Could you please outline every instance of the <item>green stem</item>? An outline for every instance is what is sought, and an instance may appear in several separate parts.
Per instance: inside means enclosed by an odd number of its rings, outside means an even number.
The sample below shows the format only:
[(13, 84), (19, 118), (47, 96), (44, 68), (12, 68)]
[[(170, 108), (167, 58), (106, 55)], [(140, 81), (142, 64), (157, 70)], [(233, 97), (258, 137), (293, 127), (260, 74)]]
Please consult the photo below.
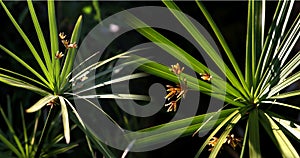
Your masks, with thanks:
[(44, 135), (44, 133), (46, 130), (46, 129), (48, 122), (52, 109), (52, 107), (51, 107), (48, 113), (44, 126), (42, 131), (41, 134), (39, 141), (37, 146), (38, 146), (35, 156), (35, 158), (39, 158), (41, 153), (42, 147), (44, 140), (45, 139), (42, 139)]

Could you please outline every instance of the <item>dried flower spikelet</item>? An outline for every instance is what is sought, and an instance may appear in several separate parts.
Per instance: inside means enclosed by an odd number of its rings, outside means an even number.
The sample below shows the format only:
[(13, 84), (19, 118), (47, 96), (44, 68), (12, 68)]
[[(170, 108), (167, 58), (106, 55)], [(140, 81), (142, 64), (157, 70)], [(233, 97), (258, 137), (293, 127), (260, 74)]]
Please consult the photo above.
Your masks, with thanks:
[(68, 40), (61, 40), (61, 41), (66, 48), (68, 48), (69, 42)]
[(56, 55), (55, 56), (56, 59), (59, 59), (63, 57), (65, 55), (61, 52), (57, 51)]
[(64, 32), (60, 32), (59, 35), (60, 39), (63, 40), (65, 39), (66, 35), (65, 36)]
[(181, 88), (180, 92), (177, 97), (178, 99), (180, 97), (185, 98), (185, 96), (188, 90), (187, 81), (185, 77), (183, 80), (183, 83), (180, 84), (180, 88)]
[(184, 68), (184, 67), (181, 68), (178, 62), (176, 65), (171, 65), (171, 71), (177, 75), (179, 75), (183, 72)]
[(174, 111), (174, 113), (177, 109), (177, 102), (176, 101), (172, 101), (167, 104), (165, 104), (165, 106), (169, 106), (168, 110), (166, 111), (169, 112)]
[(200, 73), (201, 79), (205, 81), (209, 81), (213, 78), (212, 77), (210, 74), (206, 73)]
[(68, 43), (67, 48), (77, 48), (77, 45), (75, 41), (74, 43), (69, 44)]
[(165, 96), (166, 97), (164, 98), (169, 100), (174, 96), (180, 93), (181, 89), (179, 85), (176, 86), (178, 87), (174, 87), (170, 85), (166, 85), (167, 89), (168, 87), (167, 91), (170, 92)]
[(188, 90), (187, 82), (186, 78), (184, 78), (180, 77), (180, 75), (184, 69), (184, 67), (181, 68), (179, 64), (179, 63), (174, 64), (176, 65), (171, 65), (171, 67), (170, 71), (172, 71), (178, 78), (180, 82), (180, 83), (175, 86), (167, 85), (166, 84), (167, 90), (167, 92), (169, 92), (165, 97), (168, 101), (175, 98), (177, 100), (173, 101), (168, 102), (170, 103), (165, 104), (165, 106), (169, 106), (167, 112), (174, 111), (174, 113), (177, 109), (177, 103), (181, 98), (185, 98), (185, 96)]
[(216, 145), (218, 141), (218, 138), (216, 137), (215, 137), (211, 138), (211, 139), (208, 143), (209, 147), (210, 146), (212, 147), (207, 151), (212, 151), (213, 149)]
[(234, 134), (230, 134), (232, 135), (228, 135), (226, 138), (226, 143), (230, 145), (233, 149), (235, 149), (237, 145), (241, 146), (241, 143), (242, 139), (240, 138), (236, 138), (235, 139)]

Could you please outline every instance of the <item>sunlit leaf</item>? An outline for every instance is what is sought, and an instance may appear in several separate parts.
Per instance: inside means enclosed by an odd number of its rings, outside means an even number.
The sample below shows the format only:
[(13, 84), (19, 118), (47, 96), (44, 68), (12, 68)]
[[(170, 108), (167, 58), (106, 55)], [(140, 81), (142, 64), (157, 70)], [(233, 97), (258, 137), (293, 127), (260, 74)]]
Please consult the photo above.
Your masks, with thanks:
[[(66, 76), (70, 73), (73, 67), (74, 60), (76, 55), (76, 49), (74, 48), (70, 48), (67, 53), (65, 62), (64, 63), (63, 67), (61, 71), (60, 78), (61, 81), (65, 81), (66, 80)], [(79, 16), (78, 20), (77, 21), (73, 30), (73, 31), (70, 42), (72, 43), (76, 42), (77, 44), (78, 42), (81, 31), (82, 23), (82, 16)]]
[(59, 97), (61, 107), (62, 119), (63, 124), (64, 132), (65, 139), (67, 144), (69, 144), (70, 140), (70, 133), (69, 120), (67, 107), (64, 99), (62, 96), (58, 96), (58, 99)]
[(260, 121), (268, 134), (281, 153), (283, 157), (292, 158), (298, 158), (299, 156), (297, 152), (297, 151), (283, 132), (273, 120), (269, 115), (261, 111), (259, 111), (260, 119)]
[(211, 133), (207, 138), (201, 147), (198, 151), (196, 155), (195, 154), (195, 158), (201, 156), (199, 155), (203, 152), (204, 148), (208, 145), (208, 143), (212, 138), (213, 137), (215, 136), (218, 131), (219, 133), (219, 130), (223, 127), (231, 120), (232, 120), (232, 118), (238, 115), (239, 111), (240, 110), (236, 110), (234, 111), (229, 115), (215, 128), (214, 129), (212, 133), (211, 131)]
[(30, 90), (34, 92), (39, 93), (43, 95), (49, 94), (50, 93), (42, 89), (31, 84), (21, 80), (7, 75), (1, 74), (0, 75), (0, 81), (9, 85), (22, 88)]
[(220, 136), (216, 145), (212, 150), (211, 154), (208, 156), (211, 158), (215, 158), (219, 152), (219, 151), (224, 143), (226, 139), (226, 138), (229, 134), (233, 128), (236, 123), (240, 120), (242, 115), (239, 113), (235, 115)]
[[(50, 75), (44, 63), (36, 50), (27, 36), (18, 24), (5, 5), (2, 0), (0, 2), (0, 3), (8, 16), (15, 27), (25, 42), (29, 48), (31, 52), (35, 58), (41, 69), (48, 80), (51, 80)], [(49, 83), (50, 84), (49, 86), (54, 86)], [(42, 80), (44, 79), (39, 78)], [(47, 82), (48, 81), (44, 82), (47, 83)], [(50, 87), (52, 88), (54, 87)]]
[(53, 77), (53, 70), (51, 62), (50, 54), (47, 47), (46, 41), (45, 39), (40, 25), (34, 8), (31, 0), (29, 0), (28, 2), (27, 0), (29, 10), (36, 32), (38, 38), (43, 54), (43, 55), (47, 68), (48, 71), (51, 76), (49, 79), (50, 79), (50, 81), (54, 82)]
[(29, 113), (34, 112), (39, 110), (43, 107), (47, 105), (46, 104), (53, 100), (57, 98), (59, 96), (54, 95), (51, 95), (51, 94), (44, 97), (37, 102), (32, 106), (25, 111)]
[(288, 120), (283, 119), (274, 117), (271, 117), (279, 123), (284, 127), (291, 133), (299, 140), (300, 140), (300, 125), (299, 125)]
[(300, 110), (300, 107), (298, 106), (291, 105), (289, 104), (283, 103), (276, 101), (262, 101), (262, 103), (264, 103), (278, 105), (291, 108), (298, 110)]

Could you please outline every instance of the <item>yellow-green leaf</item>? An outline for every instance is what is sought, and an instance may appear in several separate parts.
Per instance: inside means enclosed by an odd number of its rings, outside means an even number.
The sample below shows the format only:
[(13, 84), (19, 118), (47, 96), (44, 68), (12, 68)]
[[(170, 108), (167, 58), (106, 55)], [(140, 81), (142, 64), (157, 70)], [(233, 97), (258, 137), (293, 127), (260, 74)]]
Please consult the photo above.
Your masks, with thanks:
[(70, 140), (70, 130), (69, 123), (68, 112), (66, 104), (64, 98), (61, 96), (59, 96), (59, 98), (61, 106), (62, 120), (63, 124), (64, 132), (65, 139), (67, 144), (69, 144)]
[(292, 124), (296, 127), (293, 127), (291, 126), (292, 122), (288, 120), (275, 117), (272, 117), (272, 118), (282, 125), (284, 127), (299, 140), (300, 140), (300, 126), (297, 124)]
[(259, 111), (260, 117), (261, 118), (260, 121), (265, 129), (267, 133), (268, 133), (272, 140), (278, 148), (280, 151), (282, 155), (282, 157), (289, 158), (299, 158), (297, 151), (286, 136), (281, 129), (270, 116), (266, 113)]
[(36, 103), (28, 109), (25, 111), (29, 113), (34, 112), (39, 110), (52, 100), (57, 98), (57, 96), (53, 95), (49, 95), (45, 96), (45, 97), (41, 99)]

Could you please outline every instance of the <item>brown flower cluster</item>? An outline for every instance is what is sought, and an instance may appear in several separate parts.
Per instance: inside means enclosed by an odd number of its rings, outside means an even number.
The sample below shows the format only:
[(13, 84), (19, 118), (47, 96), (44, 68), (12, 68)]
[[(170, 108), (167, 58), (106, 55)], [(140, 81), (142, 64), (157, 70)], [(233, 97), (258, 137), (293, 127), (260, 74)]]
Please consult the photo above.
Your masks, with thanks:
[(57, 51), (56, 55), (55, 56), (56, 59), (59, 59), (63, 57), (65, 55), (61, 52)]
[(64, 38), (67, 36), (63, 33), (65, 32), (61, 32), (59, 35), (60, 38), (62, 43), (63, 43), (63, 44), (67, 49), (72, 48), (77, 48), (77, 46), (76, 42), (72, 43), (68, 43), (70, 42)]
[[(72, 43), (71, 44), (68, 40), (64, 39), (66, 38), (66, 34), (65, 36), (64, 32), (60, 32), (62, 33), (59, 33), (59, 38), (60, 36), (61, 41), (65, 47), (66, 49), (73, 48), (77, 48), (77, 46), (76, 42)], [(55, 56), (56, 59), (61, 59), (64, 55), (63, 53), (58, 51)]]
[(234, 134), (230, 134), (232, 135), (228, 135), (226, 138), (226, 143), (228, 144), (234, 149), (238, 146), (242, 147), (241, 146), (241, 144), (242, 138), (236, 138), (235, 139)]
[[(184, 98), (188, 90), (186, 78), (182, 78), (181, 75), (181, 74), (184, 69), (184, 67), (181, 68), (179, 64), (178, 62), (176, 65), (171, 65), (171, 70), (178, 78), (180, 82), (180, 84), (175, 85), (177, 86), (166, 85), (167, 89), (167, 92), (170, 92), (164, 98), (171, 102), (168, 103), (164, 105), (169, 107), (167, 111), (168, 112), (174, 111), (174, 113), (177, 109), (177, 102), (182, 98)], [(174, 99), (175, 97), (175, 100), (170, 100), (173, 99)]]
[(46, 105), (51, 107), (52, 109), (53, 107), (53, 106), (57, 105), (57, 99), (52, 99), (54, 100), (49, 101)]
[[(241, 146), (242, 138), (237, 138), (233, 135), (235, 134), (230, 134), (232, 135), (228, 135), (223, 143), (223, 144), (227, 144), (231, 146), (234, 149), (238, 146), (242, 147)], [(209, 141), (208, 145), (212, 147), (207, 151), (212, 151), (213, 149), (216, 145), (219, 139), (220, 138), (214, 137)]]
[(201, 79), (205, 81), (211, 81), (212, 77), (209, 73), (200, 73)]

